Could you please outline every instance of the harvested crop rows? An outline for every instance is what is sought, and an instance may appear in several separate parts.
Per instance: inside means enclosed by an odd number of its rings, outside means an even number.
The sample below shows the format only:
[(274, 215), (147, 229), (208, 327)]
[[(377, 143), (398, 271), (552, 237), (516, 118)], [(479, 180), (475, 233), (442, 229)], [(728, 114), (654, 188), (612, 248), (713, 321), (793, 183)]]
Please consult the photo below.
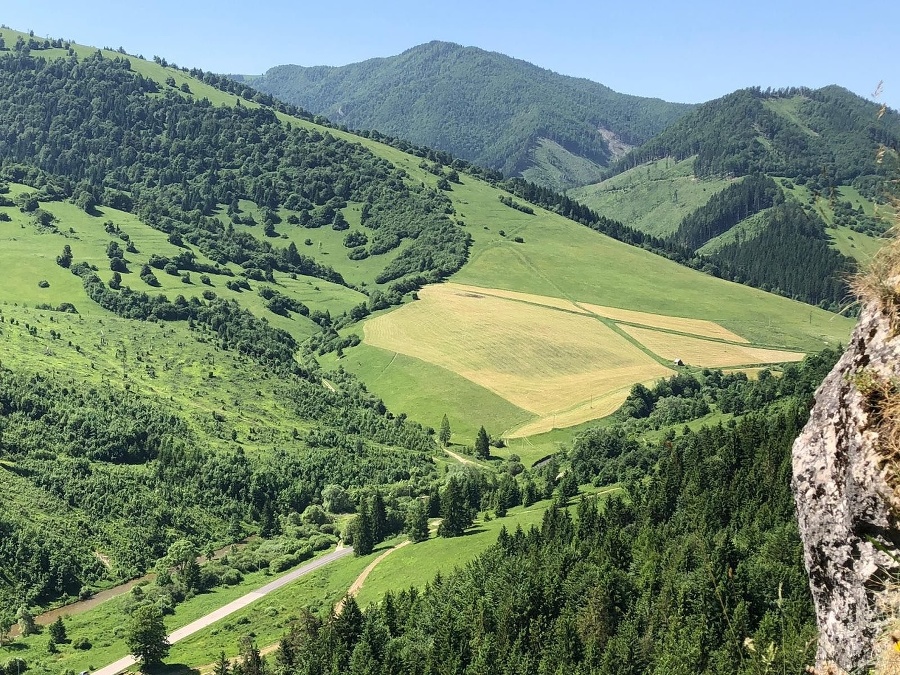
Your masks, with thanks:
[(543, 416), (567, 410), (589, 399), (632, 384), (665, 375), (669, 371), (621, 336), (594, 318), (495, 297), (448, 284), (428, 287), (420, 291), (420, 300), (366, 322), (365, 341), (371, 345), (399, 352), (446, 368), (496, 393), (518, 406)]
[[(369, 320), (364, 326), (364, 341), (369, 345), (414, 358), (454, 372), (537, 417), (505, 433), (510, 437), (529, 436), (609, 415), (623, 402), (633, 383), (648, 383), (673, 372), (659, 361), (683, 360), (686, 364), (707, 367), (725, 367), (798, 361), (804, 354), (751, 346), (746, 339), (714, 322), (576, 302), (565, 299), (505, 290), (449, 283), (422, 288), (418, 301)], [(639, 346), (628, 340), (617, 328), (635, 340)]]
[(799, 361), (805, 357), (803, 353), (723, 343), (653, 330), (622, 325), (620, 328), (656, 354), (669, 360), (680, 359), (686, 364), (714, 368), (721, 368), (731, 366)]

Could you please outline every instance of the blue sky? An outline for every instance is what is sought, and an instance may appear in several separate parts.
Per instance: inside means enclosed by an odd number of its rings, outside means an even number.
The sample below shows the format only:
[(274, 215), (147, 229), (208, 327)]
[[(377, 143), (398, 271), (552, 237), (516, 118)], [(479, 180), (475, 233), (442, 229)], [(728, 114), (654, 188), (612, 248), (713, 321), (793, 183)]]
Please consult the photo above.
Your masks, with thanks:
[(843, 2), (787, 0), (667, 2), (564, 0), (549, 2), (493, 0), (341, 1), (278, 1), (234, 2), (201, 0), (127, 2), (103, 0), (4, 0), (0, 6), (0, 23), (42, 36), (65, 37), (96, 46), (123, 47), (130, 53), (162, 56), (179, 64), (217, 72), (257, 74), (276, 64), (337, 65), (392, 54), (437, 38), (501, 52), (568, 75), (590, 78), (622, 92), (688, 102), (709, 100), (744, 86), (821, 86), (835, 82), (869, 98), (881, 79), (885, 81), (881, 101), (900, 109), (900, 2), (894, 0)]

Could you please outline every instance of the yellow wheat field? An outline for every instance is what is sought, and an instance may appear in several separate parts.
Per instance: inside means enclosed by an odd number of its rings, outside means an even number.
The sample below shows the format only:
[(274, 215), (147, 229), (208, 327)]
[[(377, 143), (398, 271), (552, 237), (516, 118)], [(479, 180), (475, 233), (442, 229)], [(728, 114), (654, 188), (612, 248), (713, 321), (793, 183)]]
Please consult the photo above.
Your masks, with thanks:
[(715, 368), (722, 368), (731, 366), (799, 361), (805, 357), (803, 353), (729, 344), (636, 327), (621, 325), (622, 330), (660, 357), (671, 360), (679, 358), (687, 365)]
[(619, 321), (643, 325), (648, 327), (666, 329), (701, 336), (746, 343), (746, 339), (712, 321), (662, 315), (583, 303), (578, 304), (591, 312), (603, 317)]
[[(544, 433), (557, 429), (570, 427), (592, 419), (597, 419), (612, 414), (624, 403), (634, 383), (628, 385), (581, 403), (570, 409), (543, 416), (518, 427), (505, 434), (506, 438), (522, 438)], [(649, 385), (653, 382), (649, 381), (644, 384)]]
[(462, 284), (448, 283), (446, 287), (457, 291), (502, 298), (564, 310), (581, 314), (589, 314), (587, 310), (568, 300), (552, 297), (499, 289), (486, 289)]
[[(489, 295), (477, 289), (447, 284), (427, 287), (419, 291), (419, 300), (368, 321), (364, 326), (364, 341), (370, 345), (397, 352), (446, 368), (503, 397), (515, 405), (544, 417), (568, 411), (573, 424), (600, 416), (590, 407), (590, 400), (671, 373), (639, 349), (595, 318)], [(589, 405), (580, 415), (571, 411), (583, 404)]]

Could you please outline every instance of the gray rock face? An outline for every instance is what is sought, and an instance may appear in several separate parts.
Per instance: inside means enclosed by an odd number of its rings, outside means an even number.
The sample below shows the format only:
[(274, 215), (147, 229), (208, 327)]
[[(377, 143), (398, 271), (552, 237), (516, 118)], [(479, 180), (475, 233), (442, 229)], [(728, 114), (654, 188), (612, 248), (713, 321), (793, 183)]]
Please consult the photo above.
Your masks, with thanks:
[(878, 547), (897, 548), (900, 543), (900, 503), (887, 481), (885, 463), (877, 452), (878, 432), (875, 419), (860, 388), (866, 390), (865, 382), (890, 382), (900, 377), (900, 337), (893, 335), (888, 317), (872, 306), (865, 308), (847, 350), (816, 393), (816, 402), (809, 421), (793, 447), (793, 489), (820, 634), (817, 655), (818, 668), (830, 662), (853, 673), (870, 662), (880, 625), (876, 604), (885, 572), (897, 572), (897, 562)]

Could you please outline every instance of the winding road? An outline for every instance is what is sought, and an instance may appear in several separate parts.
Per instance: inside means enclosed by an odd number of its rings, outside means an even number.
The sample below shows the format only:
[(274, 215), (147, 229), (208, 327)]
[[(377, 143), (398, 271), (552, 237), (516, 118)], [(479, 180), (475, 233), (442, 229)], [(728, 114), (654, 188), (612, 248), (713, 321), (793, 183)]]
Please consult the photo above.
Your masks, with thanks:
[[(169, 644), (173, 644), (203, 629), (265, 596), (328, 564), (353, 553), (352, 547), (341, 547), (294, 570), (196, 620), (185, 626), (175, 630), (168, 637)], [(127, 656), (92, 673), (92, 675), (115, 675), (136, 664), (136, 659), (132, 656)]]

